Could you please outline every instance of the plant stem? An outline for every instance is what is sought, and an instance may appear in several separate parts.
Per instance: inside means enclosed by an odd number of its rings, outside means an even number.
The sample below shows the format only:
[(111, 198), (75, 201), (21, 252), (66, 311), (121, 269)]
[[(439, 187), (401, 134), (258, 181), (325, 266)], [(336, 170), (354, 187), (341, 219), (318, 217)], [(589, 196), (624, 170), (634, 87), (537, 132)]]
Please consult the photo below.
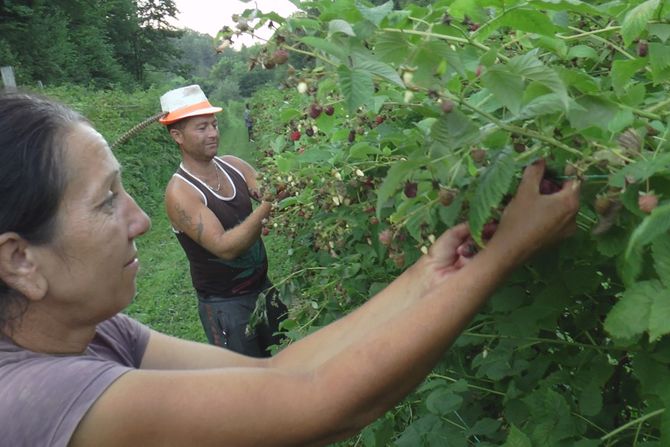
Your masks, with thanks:
[[(470, 388), (501, 396), (505, 396), (506, 394), (502, 392), (479, 386), (467, 383), (467, 387)], [(439, 374), (435, 373), (431, 373), (429, 378), (436, 378), (446, 380), (454, 383), (458, 381), (457, 379)]]
[[(442, 40), (475, 46), (475, 47), (487, 52), (490, 51), (490, 48), (478, 42), (473, 40), (429, 32), (412, 30), (408, 30), (389, 28), (383, 28), (382, 31), (415, 35), (425, 37), (430, 37)], [(498, 57), (502, 60), (509, 61), (508, 57), (502, 54), (498, 53)]]
[(661, 408), (663, 409), (656, 410), (648, 414), (627, 423), (623, 425), (601, 437), (601, 441), (604, 441), (633, 426), (638, 424), (642, 424), (645, 421), (651, 418), (661, 414), (665, 412), (665, 408)]

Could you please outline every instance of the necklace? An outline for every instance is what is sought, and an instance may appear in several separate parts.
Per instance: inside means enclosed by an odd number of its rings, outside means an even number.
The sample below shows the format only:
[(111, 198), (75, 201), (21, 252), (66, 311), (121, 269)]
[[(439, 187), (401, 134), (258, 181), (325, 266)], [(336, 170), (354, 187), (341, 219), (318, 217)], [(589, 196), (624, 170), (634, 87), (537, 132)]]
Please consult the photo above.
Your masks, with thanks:
[(219, 192), (221, 187), (221, 183), (219, 169), (215, 162), (215, 169), (217, 180), (217, 186), (215, 190), (215, 191)]

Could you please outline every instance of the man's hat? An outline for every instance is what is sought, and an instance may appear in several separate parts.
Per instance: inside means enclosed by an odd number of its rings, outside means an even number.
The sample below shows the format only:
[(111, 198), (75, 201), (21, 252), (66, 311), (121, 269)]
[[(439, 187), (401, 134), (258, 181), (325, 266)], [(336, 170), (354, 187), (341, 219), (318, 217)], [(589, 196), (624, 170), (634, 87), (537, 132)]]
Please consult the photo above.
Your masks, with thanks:
[(168, 125), (188, 117), (211, 114), (221, 112), (222, 108), (212, 106), (199, 85), (191, 85), (169, 91), (160, 97), (161, 108), (163, 112), (169, 113), (158, 121), (162, 124)]

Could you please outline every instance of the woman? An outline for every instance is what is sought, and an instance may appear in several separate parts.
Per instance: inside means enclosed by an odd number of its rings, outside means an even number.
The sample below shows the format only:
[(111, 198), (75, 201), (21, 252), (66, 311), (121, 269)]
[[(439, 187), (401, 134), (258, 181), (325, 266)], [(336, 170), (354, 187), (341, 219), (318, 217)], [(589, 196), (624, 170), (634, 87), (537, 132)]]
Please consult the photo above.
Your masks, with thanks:
[(578, 207), (578, 185), (569, 181), (559, 193), (547, 197), (538, 193), (544, 167), (540, 162), (526, 169), (523, 180), (486, 249), (470, 259), (458, 255), (470, 234), (463, 224), (444, 233), (421, 259), (358, 310), (288, 347), (270, 359), (249, 358), (220, 348), (181, 340), (150, 330), (120, 313), (133, 298), (138, 264), (134, 240), (148, 230), (150, 221), (123, 188), (118, 164), (102, 136), (81, 116), (52, 101), (23, 94), (0, 94), (0, 313), (0, 427), (5, 445), (99, 446), (323, 445), (352, 435), (393, 406), (422, 381), (455, 338), (507, 274), (542, 246), (567, 236), (574, 228), (574, 217)]

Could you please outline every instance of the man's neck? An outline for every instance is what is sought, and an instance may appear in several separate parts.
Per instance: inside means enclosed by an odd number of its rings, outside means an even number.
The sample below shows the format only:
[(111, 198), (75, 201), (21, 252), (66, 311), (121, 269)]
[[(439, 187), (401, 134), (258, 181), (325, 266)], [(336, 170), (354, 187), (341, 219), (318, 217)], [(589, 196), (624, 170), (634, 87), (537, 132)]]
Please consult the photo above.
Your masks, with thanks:
[(212, 170), (215, 166), (213, 159), (195, 159), (191, 157), (184, 155), (182, 157), (182, 165), (190, 172), (196, 175), (201, 176), (206, 176), (212, 173)]

